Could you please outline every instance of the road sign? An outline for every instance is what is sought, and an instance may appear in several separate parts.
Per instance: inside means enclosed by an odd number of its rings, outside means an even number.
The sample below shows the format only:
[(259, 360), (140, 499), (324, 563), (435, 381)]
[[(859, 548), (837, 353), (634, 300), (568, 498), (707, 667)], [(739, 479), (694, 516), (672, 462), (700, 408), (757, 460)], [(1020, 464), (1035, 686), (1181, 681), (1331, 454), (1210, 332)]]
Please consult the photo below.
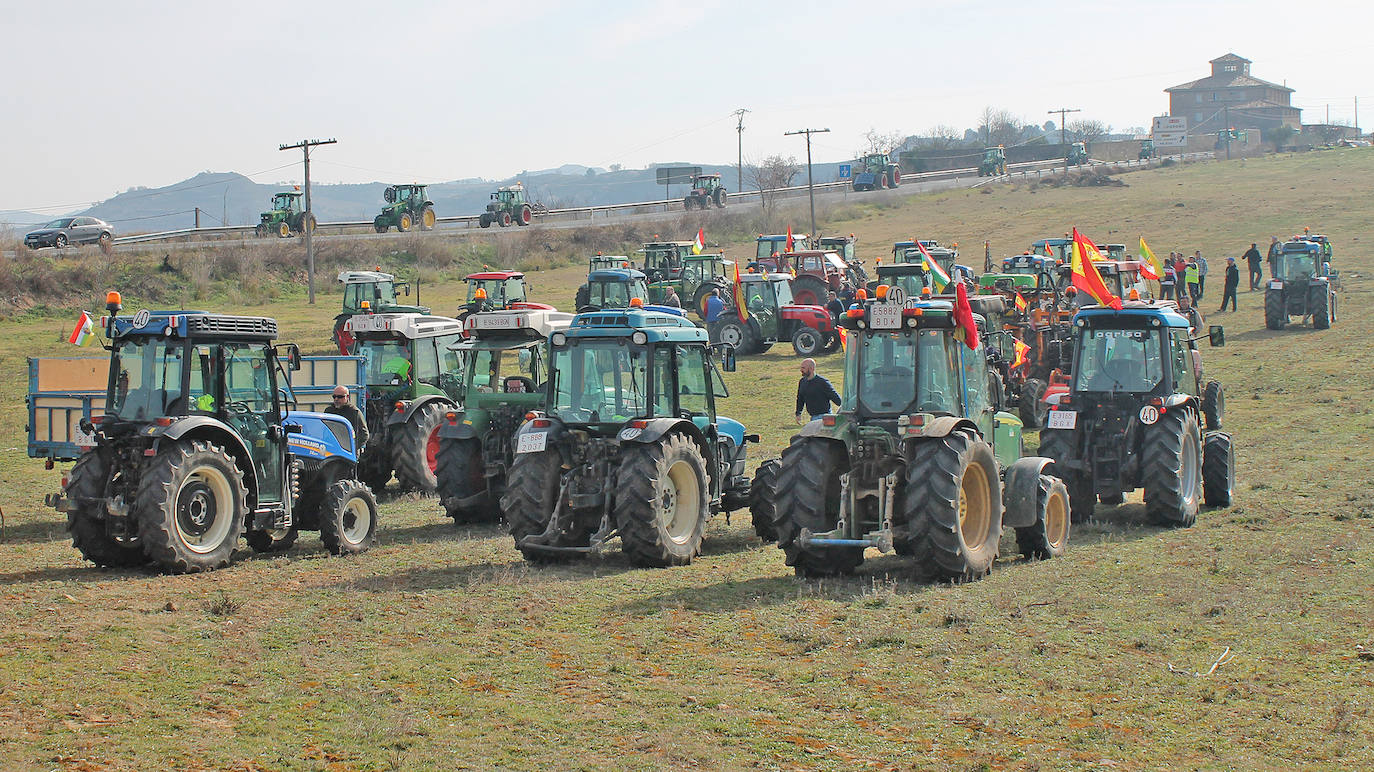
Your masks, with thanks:
[(702, 170), (700, 166), (670, 167), (665, 166), (656, 168), (657, 184), (667, 185), (674, 184), (690, 184), (694, 176), (700, 175)]
[(852, 164), (840, 164), (838, 167), (838, 175), (840, 179), (850, 179), (852, 176)]
[(1152, 138), (1156, 148), (1180, 147), (1187, 147), (1187, 116), (1166, 116), (1155, 116), (1152, 123)]

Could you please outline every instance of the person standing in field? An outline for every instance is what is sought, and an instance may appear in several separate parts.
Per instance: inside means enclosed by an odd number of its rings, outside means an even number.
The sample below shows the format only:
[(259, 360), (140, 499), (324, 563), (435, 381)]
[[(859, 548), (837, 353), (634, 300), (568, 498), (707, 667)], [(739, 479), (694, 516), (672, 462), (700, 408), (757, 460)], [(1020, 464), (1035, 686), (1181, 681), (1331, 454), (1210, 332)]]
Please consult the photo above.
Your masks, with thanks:
[(1190, 259), (1185, 263), (1184, 274), (1186, 282), (1187, 292), (1191, 301), (1194, 306), (1201, 296), (1199, 267), (1196, 262)]
[(1252, 243), (1249, 249), (1243, 254), (1243, 258), (1247, 261), (1248, 275), (1249, 291), (1253, 291), (1257, 289), (1262, 278), (1261, 263), (1261, 256), (1257, 248), (1257, 243)]
[(1282, 248), (1277, 236), (1271, 236), (1271, 243), (1268, 250), (1267, 260), (1269, 268), (1270, 278), (1275, 278), (1276, 270), (1278, 255)]
[(1239, 270), (1234, 257), (1228, 257), (1224, 283), (1224, 292), (1221, 307), (1218, 312), (1225, 311), (1228, 298), (1230, 300), (1232, 312), (1236, 311), (1237, 294), (1239, 279)]
[(1206, 260), (1201, 254), (1200, 250), (1195, 250), (1194, 261), (1198, 267), (1198, 299), (1201, 298), (1205, 290), (1205, 281), (1208, 274), (1208, 265)]
[(816, 363), (814, 359), (806, 358), (800, 364), (801, 378), (797, 389), (795, 416), (796, 423), (801, 425), (803, 408), (812, 420), (830, 412), (830, 404), (841, 405), (841, 399), (831, 383), (823, 377), (815, 374)]

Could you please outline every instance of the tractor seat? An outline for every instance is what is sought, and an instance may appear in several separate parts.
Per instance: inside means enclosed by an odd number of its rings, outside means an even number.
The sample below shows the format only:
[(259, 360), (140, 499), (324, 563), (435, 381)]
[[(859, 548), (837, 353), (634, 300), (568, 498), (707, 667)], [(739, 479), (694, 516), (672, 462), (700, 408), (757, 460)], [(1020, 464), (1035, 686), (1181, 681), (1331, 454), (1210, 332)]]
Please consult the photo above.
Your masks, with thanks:
[(1140, 362), (1133, 360), (1115, 360), (1107, 362), (1104, 368), (1104, 373), (1118, 384), (1126, 385), (1140, 381), (1143, 372), (1143, 368)]

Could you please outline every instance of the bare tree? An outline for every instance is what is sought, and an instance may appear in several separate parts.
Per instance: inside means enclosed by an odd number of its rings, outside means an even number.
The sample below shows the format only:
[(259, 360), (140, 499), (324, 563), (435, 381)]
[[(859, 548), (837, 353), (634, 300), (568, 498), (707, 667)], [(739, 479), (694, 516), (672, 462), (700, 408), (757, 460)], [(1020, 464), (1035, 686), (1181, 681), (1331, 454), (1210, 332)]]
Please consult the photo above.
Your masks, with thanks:
[(946, 125), (937, 125), (928, 130), (928, 134), (926, 138), (926, 146), (933, 150), (946, 150), (954, 147), (961, 142), (961, 136), (956, 128)]
[(1069, 132), (1075, 140), (1091, 143), (1109, 133), (1110, 127), (1097, 120), (1084, 119), (1070, 122), (1067, 127)]
[(856, 154), (856, 158), (871, 154), (889, 154), (905, 140), (905, 135), (899, 131), (884, 133), (879, 132), (873, 127), (863, 135), (865, 144), (863, 150)]
[(1009, 145), (1018, 143), (1021, 129), (1021, 121), (1009, 111), (986, 106), (980, 114), (978, 132), (986, 145)]
[(745, 182), (760, 191), (760, 201), (765, 213), (770, 213), (775, 202), (774, 189), (789, 187), (800, 172), (800, 167), (794, 156), (783, 157), (777, 154), (766, 158), (756, 164), (751, 163), (745, 167)]

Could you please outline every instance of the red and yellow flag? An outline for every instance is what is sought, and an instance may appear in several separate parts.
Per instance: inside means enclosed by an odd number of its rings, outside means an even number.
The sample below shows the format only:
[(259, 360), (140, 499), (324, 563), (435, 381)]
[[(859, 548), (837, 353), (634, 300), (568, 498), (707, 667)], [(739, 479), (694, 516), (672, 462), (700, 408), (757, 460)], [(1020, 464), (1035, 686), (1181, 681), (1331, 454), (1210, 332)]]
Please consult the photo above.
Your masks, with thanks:
[(1099, 250), (1091, 240), (1079, 233), (1075, 226), (1073, 233), (1071, 267), (1072, 285), (1085, 292), (1099, 304), (1119, 310), (1123, 307), (1120, 298), (1111, 293), (1103, 281), (1101, 275), (1092, 264), (1094, 255), (1101, 259)]
[(789, 223), (787, 230), (785, 246), (785, 252), (789, 253), (794, 251), (794, 239), (792, 229)]
[(1017, 312), (1023, 314), (1027, 312), (1029, 305), (1028, 301), (1018, 289), (1015, 294), (1014, 305)]
[(1030, 346), (1019, 339), (1014, 339), (1014, 358), (1010, 368), (1014, 370), (1027, 364), (1028, 360), (1028, 354), (1030, 350)]
[(847, 349), (848, 337), (847, 328), (842, 326), (837, 328), (837, 332), (840, 342), (842, 350)]
[(734, 265), (735, 274), (734, 279), (734, 301), (738, 317), (741, 322), (747, 322), (748, 316), (744, 294), (743, 285), (741, 280), (738, 260)]
[(953, 313), (953, 318), (956, 325), (954, 336), (963, 341), (972, 350), (976, 350), (979, 344), (979, 336), (964, 282), (957, 282), (956, 287), (956, 300)]

